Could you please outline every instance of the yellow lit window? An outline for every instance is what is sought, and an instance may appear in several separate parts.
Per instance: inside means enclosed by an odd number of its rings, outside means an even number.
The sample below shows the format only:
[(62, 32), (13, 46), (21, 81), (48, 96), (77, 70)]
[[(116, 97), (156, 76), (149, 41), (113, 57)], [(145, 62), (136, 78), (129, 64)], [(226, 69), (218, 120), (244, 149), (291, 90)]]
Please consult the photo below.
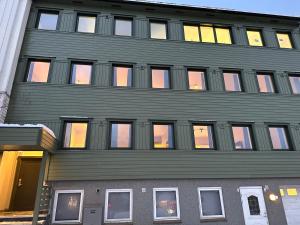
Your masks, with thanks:
[(215, 29), (216, 33), (217, 42), (223, 44), (232, 44), (231, 35), (230, 30), (227, 28), (217, 28)]
[(189, 41), (198, 42), (200, 41), (199, 34), (199, 28), (198, 26), (184, 25), (184, 29), (185, 41)]
[(64, 147), (67, 148), (85, 148), (86, 146), (86, 140), (88, 123), (86, 122), (67, 122), (65, 126), (65, 130)]
[(290, 36), (288, 33), (277, 33), (277, 37), (280, 49), (281, 48), (285, 48), (289, 49), (293, 48), (292, 45), (291, 41)]
[(284, 189), (280, 189), (280, 194), (283, 198), (284, 194), (285, 196)]
[(297, 196), (298, 194), (297, 189), (295, 188), (288, 188), (287, 190), (287, 194), (290, 196)]
[(200, 26), (201, 38), (202, 42), (213, 43), (215, 43), (215, 40), (213, 27), (209, 26)]
[(262, 42), (261, 32), (259, 31), (247, 30), (247, 34), (248, 40), (250, 46), (263, 46), (263, 40)]

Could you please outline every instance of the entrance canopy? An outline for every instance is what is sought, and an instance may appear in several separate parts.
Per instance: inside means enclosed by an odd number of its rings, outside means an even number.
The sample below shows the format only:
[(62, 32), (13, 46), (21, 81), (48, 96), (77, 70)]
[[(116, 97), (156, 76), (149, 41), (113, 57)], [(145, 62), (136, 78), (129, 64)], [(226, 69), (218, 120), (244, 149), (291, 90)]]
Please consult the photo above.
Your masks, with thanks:
[(55, 136), (53, 132), (47, 127), (41, 124), (34, 125), (30, 124), (21, 125), (17, 124), (0, 124), (0, 151), (47, 151), (52, 153), (56, 147), (57, 141)]

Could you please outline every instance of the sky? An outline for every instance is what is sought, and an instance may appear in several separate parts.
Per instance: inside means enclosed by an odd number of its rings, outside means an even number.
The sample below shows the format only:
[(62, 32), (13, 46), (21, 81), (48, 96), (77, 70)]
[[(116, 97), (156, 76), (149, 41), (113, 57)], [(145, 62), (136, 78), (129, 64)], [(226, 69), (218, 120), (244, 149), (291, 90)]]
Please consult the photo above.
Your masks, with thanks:
[(162, 2), (172, 3), (187, 4), (191, 5), (204, 6), (221, 8), (232, 9), (236, 10), (253, 12), (262, 13), (274, 14), (292, 16), (300, 16), (300, 0), (158, 0)]

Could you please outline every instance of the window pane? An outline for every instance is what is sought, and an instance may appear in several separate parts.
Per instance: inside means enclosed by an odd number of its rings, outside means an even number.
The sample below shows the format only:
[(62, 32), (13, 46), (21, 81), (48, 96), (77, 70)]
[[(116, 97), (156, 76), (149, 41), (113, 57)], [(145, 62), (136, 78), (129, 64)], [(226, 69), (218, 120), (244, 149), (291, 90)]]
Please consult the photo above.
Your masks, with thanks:
[(215, 43), (215, 40), (213, 27), (207, 26), (200, 26), (201, 36), (201, 40), (202, 42)]
[(216, 32), (217, 42), (223, 44), (232, 44), (230, 29), (226, 28), (215, 28)]
[(169, 71), (170, 70), (164, 69), (152, 69), (152, 88), (170, 88)]
[(132, 68), (130, 67), (114, 66), (113, 84), (113, 86), (120, 87), (131, 87), (132, 85)]
[(155, 124), (154, 126), (153, 124), (154, 140), (154, 148), (174, 148), (173, 135), (173, 125), (166, 125), (168, 124), (163, 125)]
[(283, 127), (269, 127), (269, 130), (271, 138), (273, 149), (289, 149), (289, 146), (287, 138), (286, 129)]
[(38, 25), (38, 29), (51, 30), (56, 30), (57, 27), (58, 13), (51, 13), (43, 12), (41, 13), (40, 13)]
[(220, 198), (220, 194), (218, 190), (206, 190), (208, 191), (201, 190), (200, 193), (201, 199), (202, 215), (205, 216), (219, 216), (223, 215), (221, 202)]
[(55, 219), (57, 221), (78, 220), (79, 220), (80, 204), (81, 198), (81, 194), (79, 193), (59, 193), (58, 195), (57, 202), (57, 206), (56, 210)]
[(289, 78), (292, 88), (293, 93), (296, 94), (300, 94), (300, 76), (289, 76)]
[(247, 35), (250, 47), (251, 46), (263, 46), (263, 40), (262, 42), (261, 32), (259, 31), (254, 31), (248, 30), (247, 33)]
[(236, 149), (252, 149), (252, 144), (251, 139), (250, 128), (248, 127), (232, 127), (233, 134), (235, 146)]
[(189, 89), (194, 90), (206, 90), (205, 73), (206, 72), (200, 71), (188, 71)]
[(202, 125), (195, 125), (193, 126), (194, 136), (195, 148), (206, 149), (210, 149), (214, 148), (212, 126)]
[(90, 84), (91, 82), (92, 69), (92, 65), (82, 64), (72, 64), (72, 76), (71, 83), (74, 84)]
[(178, 215), (177, 210), (177, 206), (176, 191), (156, 191), (156, 218), (173, 217), (177, 217)]
[(280, 48), (287, 48), (291, 49), (292, 48), (292, 44), (290, 39), (290, 35), (286, 33), (277, 33), (277, 37), (279, 44)]
[(132, 124), (118, 123), (112, 123), (111, 126), (111, 147), (114, 148), (130, 148), (131, 146), (131, 144)]
[(151, 34), (151, 38), (158, 39), (167, 39), (167, 25), (164, 23), (159, 23), (151, 22), (150, 24)]
[(265, 93), (274, 93), (274, 89), (273, 80), (271, 75), (258, 74), (257, 77), (258, 82), (259, 86), (259, 91)]
[(109, 193), (107, 211), (107, 219), (130, 219), (130, 193), (128, 192), (122, 192), (116, 193), (118, 192), (111, 192), (113, 193)]
[(130, 36), (132, 36), (132, 20), (128, 19), (116, 19), (115, 22), (115, 35)]
[(240, 78), (240, 74), (238, 73), (229, 73), (227, 72), (222, 74), (224, 75), (225, 89), (227, 91), (241, 91)]
[(185, 41), (191, 41), (198, 42), (200, 41), (199, 34), (199, 27), (197, 26), (184, 25), (184, 29)]
[(85, 148), (86, 146), (86, 140), (88, 123), (81, 122), (83, 123), (77, 122), (79, 123), (66, 123), (65, 132), (64, 147), (67, 148)]
[(94, 16), (79, 16), (78, 19), (77, 31), (79, 32), (94, 33), (95, 33), (96, 17)]
[(260, 215), (260, 210), (259, 201), (257, 197), (255, 196), (252, 196), (248, 197), (248, 205), (249, 207), (250, 215)]
[(29, 69), (27, 77), (27, 81), (30, 82), (46, 82), (48, 81), (48, 77), (50, 65), (50, 62), (35, 61), (31, 61), (29, 65)]

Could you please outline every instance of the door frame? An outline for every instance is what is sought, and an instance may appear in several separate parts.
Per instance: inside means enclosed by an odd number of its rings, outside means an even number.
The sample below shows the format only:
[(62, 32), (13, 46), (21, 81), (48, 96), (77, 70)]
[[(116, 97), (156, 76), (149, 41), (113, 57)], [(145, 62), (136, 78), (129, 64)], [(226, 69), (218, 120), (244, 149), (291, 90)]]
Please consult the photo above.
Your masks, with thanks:
[[(21, 169), (21, 165), (22, 159), (31, 159), (40, 160), (41, 163), (43, 157), (37, 156), (18, 156), (16, 170), (14, 176), (15, 176), (14, 179), (13, 188), (10, 201), (9, 207), (9, 211), (13, 211), (15, 197), (17, 190), (18, 177), (19, 177)], [(34, 207), (34, 205), (32, 206)], [(34, 212), (34, 208), (33, 209)]]

